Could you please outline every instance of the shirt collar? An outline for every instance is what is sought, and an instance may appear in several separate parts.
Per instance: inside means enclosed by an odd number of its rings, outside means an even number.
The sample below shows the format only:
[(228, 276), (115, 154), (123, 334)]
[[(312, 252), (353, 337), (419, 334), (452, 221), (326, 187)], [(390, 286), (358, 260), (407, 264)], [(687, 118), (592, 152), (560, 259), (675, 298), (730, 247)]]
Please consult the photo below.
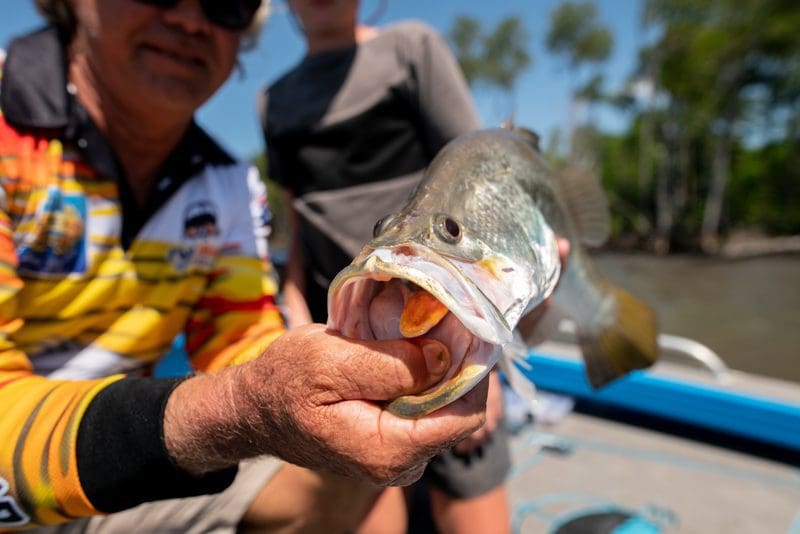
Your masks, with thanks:
[[(68, 90), (67, 85), (66, 36), (54, 26), (48, 26), (33, 33), (14, 39), (9, 45), (0, 86), (0, 107), (6, 121), (16, 127), (27, 129), (64, 130), (64, 137), (75, 142), (80, 149), (90, 148), (93, 153), (103, 137), (85, 110)], [(184, 137), (166, 162), (164, 171), (175, 172), (180, 175), (196, 172), (207, 164), (216, 165), (231, 164), (234, 160), (196, 124), (193, 120)], [(107, 165), (101, 165), (103, 171), (112, 172)]]
[(5, 61), (2, 67), (2, 81), (0, 85), (0, 108), (5, 121), (18, 129), (53, 132), (78, 149), (87, 163), (102, 176), (117, 180), (126, 221), (131, 230), (123, 229), (123, 240), (128, 241), (148, 218), (185, 182), (208, 166), (232, 165), (236, 161), (193, 121), (180, 141), (165, 162), (150, 198), (150, 205), (141, 210), (134, 206), (132, 196), (114, 152), (108, 141), (84, 108), (67, 88), (66, 38), (57, 28), (50, 26), (16, 39), (10, 43)]
[(67, 92), (66, 59), (66, 48), (63, 34), (56, 28), (51, 26), (15, 39), (9, 45), (8, 52), (3, 68), (3, 78), (0, 87), (0, 106), (6, 121), (15, 126), (30, 129), (54, 129), (65, 128), (69, 123), (71, 95)]

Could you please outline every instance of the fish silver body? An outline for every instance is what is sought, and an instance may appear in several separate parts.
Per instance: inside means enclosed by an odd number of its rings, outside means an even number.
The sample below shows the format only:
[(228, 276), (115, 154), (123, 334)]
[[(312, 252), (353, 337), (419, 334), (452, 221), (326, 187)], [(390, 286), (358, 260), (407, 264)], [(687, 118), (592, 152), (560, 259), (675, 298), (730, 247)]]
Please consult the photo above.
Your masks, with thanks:
[[(519, 320), (553, 294), (548, 314), (569, 317), (575, 320), (591, 383), (597, 387), (634, 368), (644, 367), (655, 359), (655, 324), (651, 310), (595, 273), (579, 242), (596, 240), (609, 226), (604, 200), (595, 198), (600, 187), (575, 184), (572, 197), (564, 192), (566, 184), (559, 184), (536, 147), (534, 135), (526, 130), (502, 128), (475, 132), (460, 136), (447, 144), (432, 162), (404, 208), (378, 222), (373, 238), (347, 268), (340, 272), (329, 287), (329, 326), (349, 337), (361, 339), (387, 339), (420, 335), (440, 340), (450, 350), (450, 370), (440, 384), (420, 395), (400, 397), (387, 406), (393, 412), (410, 417), (419, 417), (456, 400), (481, 381), (504, 354), (503, 347), (512, 342)], [(408, 319), (400, 319), (406, 309), (417, 305), (412, 295), (424, 290), (444, 306), (446, 315), (427, 322), (423, 313), (421, 328), (409, 334)], [(567, 238), (571, 244), (566, 269), (562, 272), (556, 235)], [(567, 204), (571, 197), (584, 198), (589, 210), (581, 213)], [(628, 319), (634, 324), (633, 333), (617, 328)], [(638, 318), (630, 319), (630, 314), (646, 314), (642, 335)], [(516, 368), (507, 361), (502, 369), (513, 372)], [(637, 307), (631, 311), (624, 307), (631, 303)], [(521, 332), (530, 339), (533, 332)]]

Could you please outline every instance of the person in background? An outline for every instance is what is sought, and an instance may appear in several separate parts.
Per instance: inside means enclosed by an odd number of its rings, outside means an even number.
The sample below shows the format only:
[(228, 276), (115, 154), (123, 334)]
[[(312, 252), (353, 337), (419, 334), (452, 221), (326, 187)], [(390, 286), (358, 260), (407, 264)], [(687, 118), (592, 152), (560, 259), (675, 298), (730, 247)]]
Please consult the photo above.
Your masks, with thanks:
[[(313, 324), (285, 332), (275, 301), (276, 289), (266, 248), (266, 208), (263, 184), (254, 168), (229, 156), (193, 121), (196, 110), (223, 84), (235, 66), (241, 44), (256, 31), (267, 5), (258, 0), (37, 0), (48, 26), (10, 42), (0, 85), (0, 531), (51, 525), (41, 532), (121, 532), (350, 531), (370, 506), (379, 486), (416, 481), (431, 457), (482, 426), (488, 381), (435, 416), (411, 423), (381, 409), (381, 401), (422, 391), (442, 377), (441, 344), (428, 340), (419, 347), (404, 341), (353, 342)], [(152, 378), (150, 371), (181, 331), (196, 374), (182, 379)]]
[[(261, 99), (261, 118), (268, 155), (269, 177), (283, 187), (293, 229), (282, 292), (290, 326), (325, 321), (327, 317), (327, 288), (333, 278), (369, 240), (376, 220), (400, 208), (433, 156), (451, 139), (480, 126), (465, 80), (444, 39), (427, 25), (412, 20), (377, 29), (357, 23), (359, 0), (288, 0), (288, 5), (307, 44), (307, 56), (265, 90)], [(431, 462), (424, 478), (428, 486), (433, 519), (441, 532), (508, 532), (510, 512), (504, 481), (510, 466), (507, 436), (502, 424), (502, 394), (498, 375), (493, 371), (490, 382), (486, 426)], [(386, 489), (362, 527), (362, 532), (405, 532), (407, 507), (398, 488)]]

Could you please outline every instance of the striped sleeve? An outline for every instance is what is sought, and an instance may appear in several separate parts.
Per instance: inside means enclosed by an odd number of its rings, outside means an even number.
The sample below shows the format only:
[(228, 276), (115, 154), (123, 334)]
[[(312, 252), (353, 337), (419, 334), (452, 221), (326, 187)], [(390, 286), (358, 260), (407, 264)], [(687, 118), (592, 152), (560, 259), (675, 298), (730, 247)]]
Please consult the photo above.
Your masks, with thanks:
[(34, 161), (21, 161), (19, 152), (10, 151), (0, 130), (0, 297), (0, 531), (61, 523), (75, 518), (120, 510), (152, 500), (220, 491), (232, 481), (236, 469), (230, 469), (195, 479), (175, 466), (167, 453), (163, 438), (163, 412), (168, 396), (178, 381), (165, 379), (126, 378), (121, 375), (92, 380), (52, 380), (33, 374), (30, 359), (16, 344), (15, 335), (25, 325), (18, 312), (20, 293), (25, 283), (17, 273), (18, 258), (15, 251), (8, 199), (19, 177), (19, 168), (35, 168)]

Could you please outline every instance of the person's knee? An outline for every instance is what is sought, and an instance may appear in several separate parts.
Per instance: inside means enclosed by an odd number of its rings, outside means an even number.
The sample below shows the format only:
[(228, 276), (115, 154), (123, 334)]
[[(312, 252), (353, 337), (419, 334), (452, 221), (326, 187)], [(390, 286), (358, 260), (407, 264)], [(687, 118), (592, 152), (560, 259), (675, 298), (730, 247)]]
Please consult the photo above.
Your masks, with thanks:
[(510, 532), (510, 506), (505, 485), (500, 485), (487, 492), (468, 498), (457, 498), (435, 488), (430, 490), (432, 516), (437, 527), (442, 533), (456, 532), (462, 534), (490, 532), (500, 534)]
[(407, 508), (402, 488), (396, 487), (387, 487), (382, 491), (357, 529), (355, 534), (405, 534), (408, 525), (407, 514)]
[(368, 512), (380, 489), (366, 483), (332, 474), (313, 471), (287, 464), (269, 481), (255, 497), (240, 523), (240, 532), (253, 533), (265, 532), (276, 533), (314, 532), (339, 533), (353, 532)]

